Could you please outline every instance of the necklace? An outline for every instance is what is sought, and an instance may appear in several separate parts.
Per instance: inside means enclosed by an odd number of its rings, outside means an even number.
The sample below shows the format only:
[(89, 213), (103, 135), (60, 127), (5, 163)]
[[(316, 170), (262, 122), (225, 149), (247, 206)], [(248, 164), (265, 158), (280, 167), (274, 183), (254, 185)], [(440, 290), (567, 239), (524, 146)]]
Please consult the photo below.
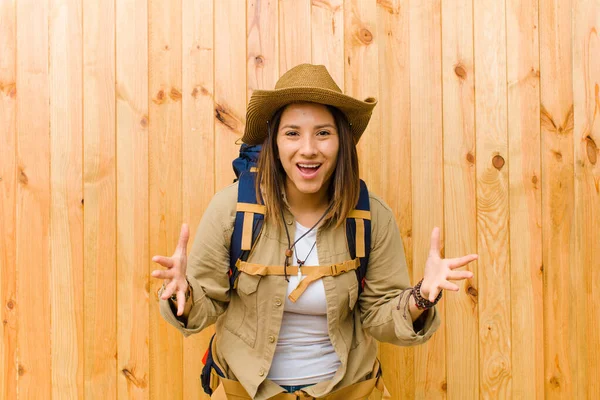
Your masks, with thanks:
[[(333, 207), (333, 203), (331, 203), (316, 223), (308, 230), (292, 243), (291, 242), (290, 236), (284, 216), (283, 209), (280, 209), (282, 219), (286, 234), (288, 245), (287, 249), (285, 250), (284, 273), (285, 278), (288, 283), (289, 281), (287, 273), (287, 268), (289, 265), (289, 261), (293, 254), (292, 248), (296, 249), (295, 248), (296, 243), (303, 238), (315, 228), (316, 228)], [(297, 259), (299, 265), (298, 268), (298, 276), (301, 280), (301, 267), (306, 261), (316, 244), (316, 239), (309, 253), (306, 257), (304, 261)]]
[(316, 245), (316, 238), (315, 240), (304, 260), (300, 260), (298, 257), (297, 249), (295, 245), (294, 244), (294, 249), (296, 252), (296, 259), (298, 266), (298, 271), (297, 275), (298, 277), (298, 281), (299, 283), (302, 279), (301, 267), (304, 265), (312, 252)]

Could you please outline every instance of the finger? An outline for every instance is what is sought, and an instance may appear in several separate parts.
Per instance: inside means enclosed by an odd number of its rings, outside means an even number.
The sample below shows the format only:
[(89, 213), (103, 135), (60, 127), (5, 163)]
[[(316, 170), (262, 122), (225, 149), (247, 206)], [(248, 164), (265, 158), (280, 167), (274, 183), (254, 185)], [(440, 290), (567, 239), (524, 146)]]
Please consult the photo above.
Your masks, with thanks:
[(438, 288), (434, 288), (429, 294), (428, 300), (431, 302), (434, 302), (438, 295), (440, 291), (440, 289)]
[(186, 253), (187, 245), (189, 238), (189, 231), (188, 224), (184, 223), (183, 223), (181, 228), (180, 235), (177, 247), (182, 250), (185, 255)]
[(156, 270), (152, 271), (151, 276), (158, 279), (173, 279), (175, 273), (171, 270)]
[(178, 290), (177, 293), (177, 316), (181, 316), (183, 313), (185, 305), (185, 292), (182, 290)]
[(152, 259), (152, 261), (161, 265), (167, 268), (172, 268), (174, 264), (174, 263), (171, 257), (158, 256), (154, 256)]
[[(459, 287), (457, 285), (447, 281), (445, 281), (439, 284), (439, 288), (446, 290), (457, 291), (459, 290)], [(433, 301), (432, 299), (431, 301)]]
[(447, 259), (448, 263), (448, 268), (453, 269), (461, 267), (473, 261), (478, 259), (478, 255), (476, 254), (471, 254), (465, 256), (451, 259)]
[(448, 275), (446, 279), (449, 280), (458, 280), (469, 279), (473, 277), (473, 272), (469, 271), (451, 271)]
[(432, 252), (439, 256), (440, 253), (439, 241), (440, 237), (440, 230), (438, 227), (434, 227), (432, 231), (431, 238), (431, 243), (430, 252)]
[(176, 282), (173, 280), (165, 286), (165, 288), (161, 296), (161, 299), (166, 300), (170, 298), (175, 291), (177, 286), (176, 287)]

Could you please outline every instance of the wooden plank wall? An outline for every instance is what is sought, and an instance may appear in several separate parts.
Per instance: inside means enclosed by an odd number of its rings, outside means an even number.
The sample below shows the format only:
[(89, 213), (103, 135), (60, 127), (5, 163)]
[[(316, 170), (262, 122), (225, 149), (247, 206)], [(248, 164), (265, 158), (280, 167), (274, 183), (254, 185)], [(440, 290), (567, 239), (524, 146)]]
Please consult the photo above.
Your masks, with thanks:
[(245, 107), (254, 89), (271, 89), (280, 75), (301, 62), (325, 64), (340, 87), (351, 96), (379, 98), (373, 118), (359, 146), (362, 174), (371, 188), (391, 205), (400, 228), (413, 283), (421, 277), (433, 227), (440, 226), (447, 258), (477, 251), (479, 260), (468, 267), (476, 274), (455, 293), (446, 293), (439, 308), (444, 324), (428, 344), (413, 349), (380, 345), (385, 379), (394, 399), (563, 399), (600, 397), (600, 310), (592, 301), (600, 295), (600, 36), (600, 3), (596, 0), (431, 0), (117, 0), (113, 2), (86, 0), (0, 0), (0, 363), (0, 399), (53, 398), (187, 399), (204, 398), (198, 377), (212, 328), (185, 340), (158, 314), (156, 293), (161, 283), (149, 278), (152, 254), (172, 254), (183, 221), (190, 225), (191, 242), (203, 212), (214, 193), (233, 181), (232, 162), (245, 122)]

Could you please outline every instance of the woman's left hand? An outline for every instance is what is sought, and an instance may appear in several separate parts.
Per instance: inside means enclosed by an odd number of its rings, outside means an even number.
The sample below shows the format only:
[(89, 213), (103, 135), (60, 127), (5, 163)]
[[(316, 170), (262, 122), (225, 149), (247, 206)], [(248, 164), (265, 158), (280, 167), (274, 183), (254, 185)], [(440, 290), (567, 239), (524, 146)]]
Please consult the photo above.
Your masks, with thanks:
[(434, 227), (431, 237), (431, 247), (428, 258), (426, 262), (423, 281), (421, 285), (421, 296), (432, 302), (434, 301), (442, 289), (458, 291), (459, 287), (455, 284), (448, 281), (451, 280), (461, 280), (474, 277), (472, 271), (457, 271), (455, 270), (479, 258), (477, 254), (472, 254), (461, 257), (449, 259), (445, 259), (441, 258), (439, 241), (440, 235), (440, 228)]

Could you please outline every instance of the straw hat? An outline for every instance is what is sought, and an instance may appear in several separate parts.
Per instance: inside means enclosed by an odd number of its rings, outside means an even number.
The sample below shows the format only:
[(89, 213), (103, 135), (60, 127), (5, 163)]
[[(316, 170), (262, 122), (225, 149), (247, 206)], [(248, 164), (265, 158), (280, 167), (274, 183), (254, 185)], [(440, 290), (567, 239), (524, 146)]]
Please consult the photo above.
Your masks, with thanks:
[(351, 126), (351, 130), (355, 143), (357, 143), (367, 126), (373, 110), (378, 101), (371, 96), (363, 101), (344, 95), (323, 65), (301, 64), (286, 72), (277, 82), (274, 90), (255, 90), (252, 95), (247, 108), (245, 132), (242, 138), (243, 142), (251, 145), (262, 144), (267, 136), (267, 123), (278, 109), (291, 103), (300, 102), (313, 102), (336, 107), (345, 114)]

